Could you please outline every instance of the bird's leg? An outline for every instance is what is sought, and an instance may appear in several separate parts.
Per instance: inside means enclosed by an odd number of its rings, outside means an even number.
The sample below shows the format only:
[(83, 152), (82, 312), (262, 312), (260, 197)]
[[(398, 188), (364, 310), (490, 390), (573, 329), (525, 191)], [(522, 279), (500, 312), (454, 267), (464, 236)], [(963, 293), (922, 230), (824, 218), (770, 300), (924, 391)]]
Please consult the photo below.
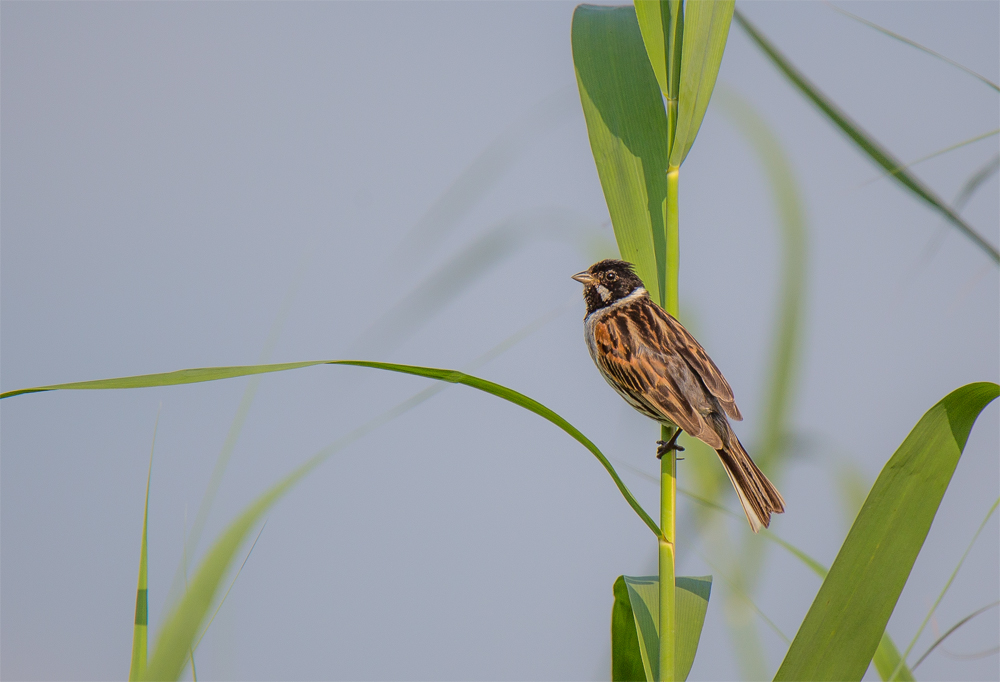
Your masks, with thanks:
[(658, 460), (671, 451), (683, 452), (684, 448), (676, 444), (677, 439), (682, 430), (678, 427), (668, 442), (661, 440), (657, 441), (658, 446), (657, 453)]

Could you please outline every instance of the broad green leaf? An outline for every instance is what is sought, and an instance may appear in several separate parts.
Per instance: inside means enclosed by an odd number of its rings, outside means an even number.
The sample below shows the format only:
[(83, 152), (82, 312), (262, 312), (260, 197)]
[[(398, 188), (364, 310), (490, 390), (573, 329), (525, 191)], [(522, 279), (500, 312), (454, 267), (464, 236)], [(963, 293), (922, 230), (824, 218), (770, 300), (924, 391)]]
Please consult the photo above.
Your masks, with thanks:
[(845, 133), (851, 141), (877, 164), (890, 173), (891, 177), (938, 212), (961, 231), (996, 262), (1000, 263), (1000, 252), (982, 237), (949, 206), (917, 178), (905, 170), (906, 164), (895, 157), (837, 106), (811, 82), (755, 27), (739, 12), (735, 12), (734, 18), (764, 53), (778, 68), (807, 98), (811, 100), (828, 119)]
[(324, 364), (360, 366), (420, 376), (446, 382), (463, 384), (504, 399), (537, 414), (560, 428), (588, 449), (603, 465), (628, 503), (655, 535), (660, 536), (659, 528), (630, 492), (604, 454), (586, 436), (555, 412), (535, 400), (501, 385), (457, 371), (388, 363), (342, 360), (323, 360), (290, 363), (186, 369), (173, 372), (51, 385), (11, 391), (0, 394), (1, 399), (23, 394), (55, 390), (84, 390), (142, 388), (195, 383), (295, 369)]
[(888, 621), (924, 541), (978, 415), (1000, 392), (1000, 385), (988, 382), (969, 384), (950, 393), (923, 416), (881, 472), (784, 659), (775, 680), (861, 680), (878, 647)]
[(644, 47), (634, 9), (630, 7), (600, 7), (581, 5), (574, 12), (572, 27), (572, 47), (578, 85), (594, 158), (622, 258), (632, 263), (653, 299), (662, 303), (666, 279), (667, 120), (661, 93)]
[(679, 167), (685, 159), (693, 144), (702, 123), (714, 89), (727, 40), (736, 0), (714, 0), (710, 2), (697, 1), (686, 3), (683, 33), (683, 46), (680, 73), (676, 124), (671, 146), (669, 163), (670, 167)]
[(129, 681), (133, 682), (142, 678), (147, 664), (148, 642), (148, 550), (147, 539), (149, 496), (153, 458), (159, 415), (154, 425), (153, 443), (151, 447), (150, 460), (148, 469), (141, 539), (140, 560), (137, 585), (133, 635), (132, 657), (129, 674)]
[[(614, 627), (616, 623), (627, 630), (627, 622), (620, 622), (613, 617), (612, 641), (614, 646), (636, 646), (641, 660), (641, 671), (649, 681), (659, 679), (659, 643), (658, 628), (659, 576), (638, 577), (622, 576), (615, 583), (616, 602), (613, 614), (627, 607), (632, 610), (632, 628), (637, 635), (634, 641), (624, 633), (615, 633)], [(712, 576), (684, 577), (678, 576), (675, 580), (675, 606), (677, 633), (675, 644), (675, 680), (686, 680), (694, 661), (703, 626), (711, 590)], [(621, 663), (621, 671), (632, 676), (640, 669), (634, 657), (634, 651), (626, 648), (619, 652), (612, 651), (613, 673), (617, 655)], [(621, 580), (627, 588), (627, 603), (619, 598), (620, 591), (619, 584)], [(644, 679), (623, 677), (614, 679)]]

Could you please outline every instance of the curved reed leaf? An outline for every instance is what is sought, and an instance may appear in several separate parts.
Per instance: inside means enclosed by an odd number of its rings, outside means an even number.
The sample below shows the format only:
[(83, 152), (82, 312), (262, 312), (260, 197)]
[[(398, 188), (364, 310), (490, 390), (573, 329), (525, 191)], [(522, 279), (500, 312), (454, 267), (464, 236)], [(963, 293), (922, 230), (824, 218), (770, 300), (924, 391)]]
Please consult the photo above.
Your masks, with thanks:
[(1000, 251), (984, 239), (949, 206), (917, 178), (904, 170), (906, 164), (897, 159), (883, 146), (865, 131), (812, 83), (756, 28), (738, 11), (733, 15), (737, 22), (765, 54), (778, 68), (832, 123), (838, 127), (866, 154), (877, 164), (890, 173), (893, 178), (909, 191), (921, 199), (942, 215), (992, 258), (995, 262), (1000, 263)]
[(677, 98), (677, 120), (670, 152), (669, 166), (678, 168), (688, 155), (702, 123), (714, 89), (726, 44), (736, 0), (717, 0), (712, 2), (688, 2), (685, 9), (681, 68)]
[(60, 384), (16, 390), (0, 394), (0, 399), (24, 394), (55, 390), (88, 390), (142, 388), (195, 383), (295, 369), (324, 364), (360, 366), (420, 376), (446, 382), (463, 384), (504, 399), (536, 414), (553, 423), (587, 448), (603, 465), (628, 503), (655, 535), (660, 536), (659, 528), (630, 492), (606, 457), (586, 436), (555, 412), (538, 402), (516, 391), (495, 383), (457, 371), (380, 362), (345, 360), (324, 360), (291, 363), (188, 369), (173, 372)]
[(1000, 393), (1000, 386), (990, 382), (968, 384), (950, 393), (923, 416), (881, 472), (782, 663), (774, 680), (861, 680), (878, 647), (888, 621), (919, 552), (956, 467), (976, 418)]

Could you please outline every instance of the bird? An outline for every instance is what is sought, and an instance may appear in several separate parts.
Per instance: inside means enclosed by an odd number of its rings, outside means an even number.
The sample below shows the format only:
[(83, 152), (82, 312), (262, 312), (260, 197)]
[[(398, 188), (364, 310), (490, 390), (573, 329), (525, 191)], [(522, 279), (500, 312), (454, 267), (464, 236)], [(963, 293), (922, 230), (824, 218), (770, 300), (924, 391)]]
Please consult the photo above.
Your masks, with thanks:
[(703, 348), (678, 320), (653, 301), (631, 264), (622, 260), (606, 259), (571, 277), (584, 285), (583, 294), (586, 305), (585, 338), (591, 357), (605, 380), (636, 410), (663, 425), (676, 429), (669, 441), (658, 441), (657, 458), (673, 450), (683, 451), (676, 441), (681, 430), (715, 449), (735, 489), (753, 533), (769, 526), (771, 513), (784, 513), (783, 497), (752, 460), (732, 429), (727, 418), (743, 421), (731, 387)]

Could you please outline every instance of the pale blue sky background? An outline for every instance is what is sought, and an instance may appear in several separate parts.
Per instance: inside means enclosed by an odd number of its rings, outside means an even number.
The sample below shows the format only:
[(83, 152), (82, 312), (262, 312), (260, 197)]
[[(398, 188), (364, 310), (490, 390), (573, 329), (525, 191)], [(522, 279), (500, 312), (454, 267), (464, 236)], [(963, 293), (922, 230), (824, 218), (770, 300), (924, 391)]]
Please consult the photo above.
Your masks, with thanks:
[[(611, 456), (653, 473), (655, 426), (632, 411), (601, 380), (582, 343), (580, 286), (568, 277), (590, 264), (590, 234), (612, 236), (576, 93), (569, 41), (573, 3), (3, 3), (0, 9), (1, 388), (257, 361), (284, 301), (298, 281), (273, 361), (375, 356), (408, 363), (460, 368), (553, 307), (563, 314), (477, 372), (538, 399), (577, 425)], [(484, 395), (454, 386), (342, 451), (280, 502), (197, 657), (201, 679), (600, 679), (608, 677), (611, 587), (616, 575), (654, 572), (656, 544), (591, 455), (548, 422)], [(805, 347), (792, 420), (802, 451), (779, 484), (789, 508), (771, 528), (828, 564), (848, 528), (831, 477), (831, 462), (855, 461), (870, 482), (926, 409), (968, 381), (1000, 379), (998, 269), (983, 253), (918, 202), (879, 173), (799, 96), (734, 25), (719, 82), (747, 99), (778, 133), (800, 181), (810, 229)], [(235, 381), (163, 389), (30, 395), (3, 402), (0, 496), (0, 675), (6, 679), (113, 679), (127, 675), (145, 479), (154, 421), (160, 409), (150, 506), (150, 603), (154, 637), (190, 525), (247, 382)], [(751, 443), (761, 414), (780, 249), (775, 214), (758, 159), (730, 121), (713, 106), (682, 172), (681, 299), (692, 327), (728, 378), (746, 418), (737, 431)], [(962, 72), (814, 3), (751, 2), (739, 6), (813, 80), (902, 159), (912, 160), (999, 126), (998, 93)], [(209, 540), (254, 497), (317, 450), (428, 385), (424, 379), (321, 366), (264, 378), (205, 530)], [(908, 642), (1000, 489), (996, 404), (982, 414), (888, 629), (902, 647)], [(998, 81), (1000, 6), (995, 2), (893, 2), (842, 4)], [(419, 283), (494, 226), (513, 219), (525, 242), (500, 261), (415, 332), (391, 348), (363, 335)], [(939, 632), (999, 596), (998, 523), (994, 515), (938, 612)], [(789, 555), (772, 548), (757, 604), (787, 635), (793, 635), (820, 583)], [(439, 199), (498, 138), (485, 192), (434, 246), (398, 248)], [(998, 152), (996, 136), (917, 166), (918, 174), (947, 199)], [(738, 674), (721, 599), (713, 599), (692, 679), (734, 679)], [(936, 652), (917, 670), (920, 679), (998, 679), (998, 656), (960, 662)], [(995, 174), (963, 211), (992, 244), (998, 244), (998, 184)], [(1000, 639), (996, 609), (970, 624), (947, 644), (956, 654), (986, 650)], [(694, 576), (714, 572), (692, 544), (680, 547), (680, 572)], [(626, 470), (623, 478), (649, 510), (656, 510), (656, 487)], [(775, 670), (787, 645), (762, 624), (768, 663)]]

